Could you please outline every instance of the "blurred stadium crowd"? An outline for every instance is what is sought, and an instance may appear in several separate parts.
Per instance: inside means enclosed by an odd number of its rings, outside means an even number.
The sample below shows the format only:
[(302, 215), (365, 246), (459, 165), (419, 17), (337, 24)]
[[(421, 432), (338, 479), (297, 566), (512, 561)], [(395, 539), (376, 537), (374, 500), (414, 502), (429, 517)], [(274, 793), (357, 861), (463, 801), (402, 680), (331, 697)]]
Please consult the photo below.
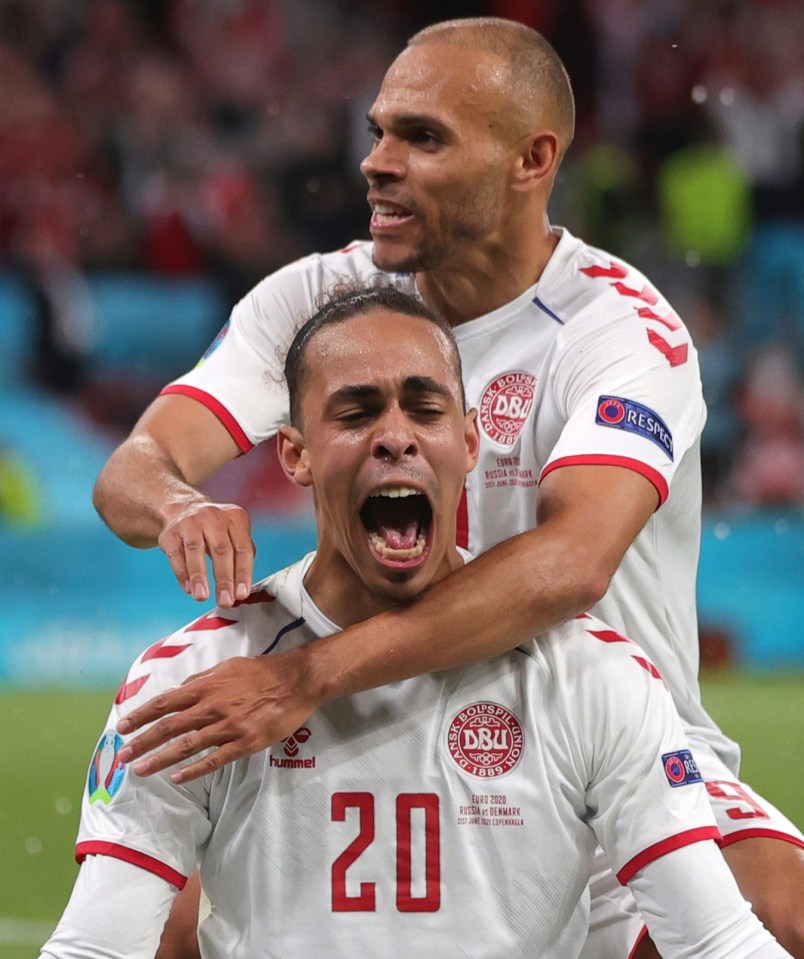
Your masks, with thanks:
[[(427, 23), (454, 16), (497, 14), (529, 23), (549, 37), (568, 67), (578, 99), (578, 131), (556, 191), (551, 218), (647, 271), (690, 326), (700, 352), (710, 418), (704, 437), (705, 492), (710, 506), (737, 503), (795, 507), (804, 504), (804, 14), (800, 0), (506, 0), (433, 3), (377, 0), (0, 0), (0, 269), (26, 285), (36, 302), (37, 341), (26, 375), (32, 384), (86, 410), (98, 425), (122, 435), (161, 383), (107, 381), (92, 352), (93, 313), (86, 305), (86, 279), (105, 273), (133, 273), (166, 278), (213, 277), (230, 305), (266, 273), (307, 252), (336, 248), (366, 233), (368, 215), (358, 163), (368, 147), (364, 117), (385, 69), (408, 35)], [(0, 507), (25, 481), (0, 458)], [(257, 497), (265, 473), (239, 495)], [(225, 314), (202, 332), (210, 340)], [(164, 317), (164, 337), (171, 337), (170, 316)]]

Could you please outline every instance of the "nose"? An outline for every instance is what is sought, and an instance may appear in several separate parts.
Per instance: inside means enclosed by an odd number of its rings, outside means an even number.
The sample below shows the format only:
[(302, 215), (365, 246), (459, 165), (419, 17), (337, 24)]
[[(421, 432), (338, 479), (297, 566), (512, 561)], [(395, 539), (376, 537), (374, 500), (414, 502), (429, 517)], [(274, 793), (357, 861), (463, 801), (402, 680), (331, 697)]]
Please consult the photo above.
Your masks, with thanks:
[(405, 169), (403, 159), (398, 148), (389, 136), (385, 136), (375, 142), (370, 152), (363, 160), (360, 165), (361, 172), (368, 182), (372, 184), (386, 180), (397, 180), (404, 177)]
[(376, 431), (372, 441), (372, 455), (377, 459), (396, 461), (417, 456), (420, 447), (407, 415), (398, 406), (394, 406), (386, 413), (378, 423)]

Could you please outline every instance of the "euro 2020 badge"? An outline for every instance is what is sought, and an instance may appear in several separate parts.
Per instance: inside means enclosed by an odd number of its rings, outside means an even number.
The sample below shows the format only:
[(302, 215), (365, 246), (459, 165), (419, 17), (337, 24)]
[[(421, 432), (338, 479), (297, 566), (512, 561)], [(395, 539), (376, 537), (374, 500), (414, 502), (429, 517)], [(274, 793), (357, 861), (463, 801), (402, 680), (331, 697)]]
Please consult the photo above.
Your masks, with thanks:
[(87, 788), (90, 804), (101, 802), (107, 806), (119, 791), (124, 781), (127, 767), (118, 757), (119, 752), (123, 745), (123, 739), (113, 730), (108, 730), (101, 736), (89, 768)]

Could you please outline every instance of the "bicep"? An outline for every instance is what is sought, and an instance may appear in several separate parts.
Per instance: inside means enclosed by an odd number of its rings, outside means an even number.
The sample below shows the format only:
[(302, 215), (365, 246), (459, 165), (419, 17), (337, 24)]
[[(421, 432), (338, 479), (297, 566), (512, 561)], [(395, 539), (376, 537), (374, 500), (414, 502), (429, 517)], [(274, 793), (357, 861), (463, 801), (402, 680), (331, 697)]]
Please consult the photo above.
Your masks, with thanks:
[(41, 959), (153, 959), (177, 888), (150, 872), (124, 861), (101, 855), (87, 857), (81, 865), (70, 899), (52, 936), (42, 948)]
[(178, 467), (184, 480), (193, 485), (203, 481), (240, 454), (240, 449), (230, 433), (217, 416), (203, 404), (186, 396), (175, 394), (161, 395), (150, 404), (133, 429), (129, 442), (154, 444)]
[(655, 486), (642, 474), (624, 467), (603, 465), (570, 465), (556, 469), (545, 476), (539, 486), (537, 518), (538, 528), (551, 525), (584, 546), (587, 555), (598, 560), (613, 575), (624, 554), (659, 505), (659, 498)]

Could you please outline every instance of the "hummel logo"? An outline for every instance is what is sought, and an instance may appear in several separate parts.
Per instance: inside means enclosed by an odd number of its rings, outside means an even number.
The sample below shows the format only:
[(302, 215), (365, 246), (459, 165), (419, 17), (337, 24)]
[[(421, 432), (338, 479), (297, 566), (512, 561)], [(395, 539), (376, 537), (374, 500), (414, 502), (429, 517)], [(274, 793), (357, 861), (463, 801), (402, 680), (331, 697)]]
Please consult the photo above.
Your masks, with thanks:
[(293, 734), (282, 741), (284, 747), (284, 751), (287, 756), (294, 757), (299, 754), (299, 745), (306, 742), (310, 737), (310, 730), (306, 727), (302, 727)]
[(269, 757), (269, 766), (276, 768), (290, 769), (315, 768), (316, 764), (315, 756), (307, 758), (299, 758), (300, 746), (308, 741), (312, 735), (310, 729), (306, 727), (301, 727), (290, 736), (282, 741), (283, 752), (287, 758), (276, 757), (272, 753)]

